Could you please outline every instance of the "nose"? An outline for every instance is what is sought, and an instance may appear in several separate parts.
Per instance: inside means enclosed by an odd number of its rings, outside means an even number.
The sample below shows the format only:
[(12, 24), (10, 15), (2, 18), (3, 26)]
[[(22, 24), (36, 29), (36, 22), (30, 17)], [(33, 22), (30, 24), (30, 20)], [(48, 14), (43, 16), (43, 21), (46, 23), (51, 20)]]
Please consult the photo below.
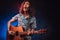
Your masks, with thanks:
[(29, 7), (30, 5), (29, 4), (25, 4), (25, 7)]

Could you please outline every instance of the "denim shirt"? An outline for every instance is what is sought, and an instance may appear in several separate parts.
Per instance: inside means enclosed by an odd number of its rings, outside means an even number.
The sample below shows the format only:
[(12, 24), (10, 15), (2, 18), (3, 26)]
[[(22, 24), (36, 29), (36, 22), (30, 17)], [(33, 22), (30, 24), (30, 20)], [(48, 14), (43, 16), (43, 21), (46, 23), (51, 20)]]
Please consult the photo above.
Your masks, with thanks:
[[(26, 31), (26, 29), (28, 26), (28, 19), (27, 21), (26, 18), (20, 13), (11, 18), (18, 21), (18, 26), (22, 26)], [(30, 20), (29, 23), (31, 24), (31, 28), (36, 28), (36, 18), (35, 17), (31, 17), (29, 20)]]

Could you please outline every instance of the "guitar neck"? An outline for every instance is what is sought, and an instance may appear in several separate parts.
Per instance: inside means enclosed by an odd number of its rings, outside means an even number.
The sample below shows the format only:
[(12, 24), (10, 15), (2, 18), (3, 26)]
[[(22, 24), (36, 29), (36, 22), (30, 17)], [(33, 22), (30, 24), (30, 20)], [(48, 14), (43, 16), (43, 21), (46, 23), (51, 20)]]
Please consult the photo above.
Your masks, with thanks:
[(21, 32), (18, 34), (23, 35), (27, 35), (27, 32)]
[[(46, 30), (38, 30), (36, 31), (35, 31), (32, 33), (29, 34), (41, 34), (46, 33)], [(20, 32), (20, 35), (27, 35), (27, 31), (23, 32)]]

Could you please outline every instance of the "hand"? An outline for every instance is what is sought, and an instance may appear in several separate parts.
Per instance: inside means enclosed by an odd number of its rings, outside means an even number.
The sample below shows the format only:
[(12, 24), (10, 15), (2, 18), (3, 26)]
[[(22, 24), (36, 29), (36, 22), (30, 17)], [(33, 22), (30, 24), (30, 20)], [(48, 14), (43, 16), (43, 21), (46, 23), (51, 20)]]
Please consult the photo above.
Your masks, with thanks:
[(31, 31), (32, 35), (34, 33), (34, 29), (32, 29)]
[(29, 31), (27, 31), (27, 35), (30, 35), (31, 32)]
[(15, 32), (11, 31), (8, 31), (9, 34), (14, 35)]
[(31, 31), (27, 31), (28, 36), (29, 35), (34, 33), (34, 29), (29, 30)]

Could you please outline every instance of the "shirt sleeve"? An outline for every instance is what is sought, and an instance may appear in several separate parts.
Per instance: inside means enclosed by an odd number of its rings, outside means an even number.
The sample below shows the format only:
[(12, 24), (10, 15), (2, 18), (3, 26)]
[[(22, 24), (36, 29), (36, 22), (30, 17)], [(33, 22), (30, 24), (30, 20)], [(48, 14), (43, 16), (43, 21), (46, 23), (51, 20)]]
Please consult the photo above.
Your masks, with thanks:
[(33, 28), (35, 29), (37, 27), (36, 24), (36, 18), (34, 16), (33, 20), (34, 18), (33, 22), (32, 27)]
[(13, 20), (17, 20), (18, 18), (17, 19), (18, 15), (19, 14), (16, 15), (12, 17)]

